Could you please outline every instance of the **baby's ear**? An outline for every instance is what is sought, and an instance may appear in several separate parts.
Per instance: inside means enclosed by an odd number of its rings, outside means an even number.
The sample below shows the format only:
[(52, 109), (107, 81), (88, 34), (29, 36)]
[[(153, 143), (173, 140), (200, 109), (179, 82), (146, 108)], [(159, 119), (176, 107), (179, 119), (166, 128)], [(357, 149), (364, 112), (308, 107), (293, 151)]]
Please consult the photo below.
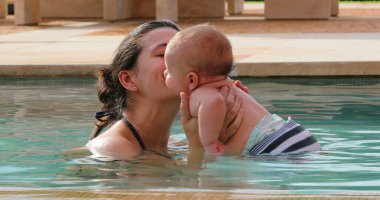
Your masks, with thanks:
[(197, 74), (194, 72), (189, 72), (186, 77), (187, 78), (187, 82), (189, 89), (189, 91), (192, 91), (197, 88), (199, 81), (199, 79), (198, 74)]

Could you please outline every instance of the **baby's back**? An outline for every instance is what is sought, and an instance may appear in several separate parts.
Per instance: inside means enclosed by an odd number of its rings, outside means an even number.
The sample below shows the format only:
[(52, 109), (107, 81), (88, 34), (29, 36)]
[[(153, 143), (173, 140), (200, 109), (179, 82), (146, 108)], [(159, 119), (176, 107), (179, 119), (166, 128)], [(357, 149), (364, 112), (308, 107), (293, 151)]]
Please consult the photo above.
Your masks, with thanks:
[[(226, 86), (233, 88), (236, 94), (240, 96), (242, 100), (243, 119), (237, 131), (226, 143), (224, 149), (224, 153), (232, 155), (240, 155), (244, 152), (245, 155), (256, 155), (265, 154), (278, 155), (282, 153), (296, 153), (316, 151), (320, 149), (320, 145), (308, 130), (292, 120), (285, 121), (276, 115), (272, 115), (260, 104), (252, 97), (233, 84), (232, 80), (226, 79), (228, 80), (218, 81), (206, 85), (217, 89)], [(245, 148), (245, 147), (249, 139), (249, 147)], [(258, 132), (255, 129), (259, 123)], [(254, 135), (251, 133), (255, 130)], [(272, 137), (264, 137), (270, 135)]]
[(248, 94), (243, 91), (239, 88), (235, 86), (232, 86), (236, 92), (236, 94), (240, 95), (242, 100), (242, 106), (244, 114), (242, 122), (236, 134), (231, 137), (226, 144), (226, 154), (232, 154), (234, 155), (241, 154), (250, 135), (256, 126), (260, 121), (263, 117), (270, 114), (265, 108), (252, 97)]
[(209, 87), (220, 88), (226, 86), (234, 89), (235, 93), (240, 96), (241, 95), (243, 112), (244, 112), (242, 121), (239, 127), (237, 132), (227, 141), (225, 151), (226, 154), (231, 154), (236, 155), (241, 154), (244, 149), (246, 143), (251, 133), (263, 117), (270, 114), (267, 110), (252, 97), (236, 86), (231, 79), (226, 79), (226, 80), (214, 82), (204, 85)]

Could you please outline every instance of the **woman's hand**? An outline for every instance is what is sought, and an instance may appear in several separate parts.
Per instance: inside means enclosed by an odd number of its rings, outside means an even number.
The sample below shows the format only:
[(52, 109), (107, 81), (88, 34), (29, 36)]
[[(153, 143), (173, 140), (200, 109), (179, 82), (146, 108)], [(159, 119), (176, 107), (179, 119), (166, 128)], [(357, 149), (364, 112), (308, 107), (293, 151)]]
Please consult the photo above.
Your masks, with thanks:
[(234, 82), (235, 86), (236, 86), (242, 90), (247, 93), (249, 93), (249, 91), (248, 87), (245, 87), (239, 80), (235, 80)]
[[(240, 96), (232, 89), (225, 87), (223, 87), (220, 91), (225, 100), (226, 104), (227, 111), (223, 126), (219, 138), (220, 142), (224, 144), (228, 141), (230, 137), (237, 133), (242, 121), (244, 114), (242, 107), (242, 100)], [(181, 104), (180, 108), (181, 112), (181, 119), (182, 123), (188, 142), (189, 146), (189, 150), (202, 149), (203, 151), (203, 147), (199, 137), (198, 122), (197, 118), (193, 118), (190, 113), (189, 104), (189, 98), (186, 93), (182, 92), (180, 95), (181, 99)], [(235, 81), (234, 84), (248, 94), (248, 88), (242, 85), (240, 81)]]
[(180, 109), (181, 113), (181, 119), (182, 123), (186, 136), (188, 140), (189, 149), (190, 151), (197, 150), (203, 150), (203, 146), (200, 140), (198, 128), (198, 122), (197, 118), (193, 118), (190, 113), (189, 102), (189, 98), (187, 94), (183, 92), (180, 93), (181, 101)]
[[(222, 87), (224, 88), (221, 88), (220, 92), (225, 99), (227, 110), (226, 116), (225, 118), (223, 127), (218, 140), (224, 144), (230, 139), (230, 137), (237, 133), (238, 130), (242, 122), (244, 112), (242, 108), (242, 101), (240, 96), (232, 89), (226, 87)], [(241, 85), (240, 81), (236, 81), (240, 84), (239, 88), (242, 88), (243, 91), (245, 87)]]

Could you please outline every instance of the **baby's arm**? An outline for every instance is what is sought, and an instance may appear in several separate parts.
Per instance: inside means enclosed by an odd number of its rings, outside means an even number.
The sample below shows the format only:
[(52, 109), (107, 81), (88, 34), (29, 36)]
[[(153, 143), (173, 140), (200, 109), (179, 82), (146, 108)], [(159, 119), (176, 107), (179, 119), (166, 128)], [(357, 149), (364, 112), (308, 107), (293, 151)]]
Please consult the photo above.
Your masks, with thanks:
[(224, 97), (221, 95), (217, 89), (209, 87), (203, 87), (198, 89), (191, 94), (190, 103), (190, 108), (194, 117), (198, 117), (200, 139), (207, 153), (220, 155), (224, 153), (224, 146), (218, 139), (220, 133), (223, 126), (224, 120), (226, 113), (226, 106)]

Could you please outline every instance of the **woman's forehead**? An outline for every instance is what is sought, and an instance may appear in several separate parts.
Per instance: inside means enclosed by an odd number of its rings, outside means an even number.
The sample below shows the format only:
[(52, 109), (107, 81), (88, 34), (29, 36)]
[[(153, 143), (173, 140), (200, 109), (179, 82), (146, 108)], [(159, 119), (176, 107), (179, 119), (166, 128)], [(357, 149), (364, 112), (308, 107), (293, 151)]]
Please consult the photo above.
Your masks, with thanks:
[(152, 50), (159, 46), (166, 46), (166, 45), (172, 37), (173, 38), (177, 31), (171, 28), (165, 27), (164, 28), (160, 28), (153, 30), (146, 34), (143, 38), (143, 45), (150, 50)]

